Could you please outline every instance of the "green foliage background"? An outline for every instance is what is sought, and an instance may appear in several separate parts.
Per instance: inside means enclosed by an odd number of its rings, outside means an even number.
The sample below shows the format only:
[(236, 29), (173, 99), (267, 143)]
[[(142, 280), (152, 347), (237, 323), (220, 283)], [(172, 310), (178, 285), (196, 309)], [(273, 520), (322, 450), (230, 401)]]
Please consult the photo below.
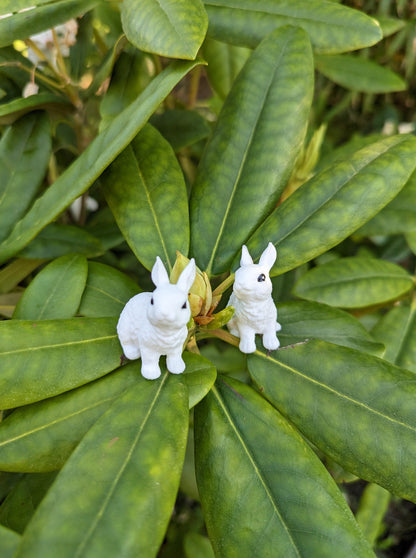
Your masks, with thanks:
[[(416, 19), (412, 4), (401, 1), (360, 4), (323, 0), (190, 0), (56, 1), (0, 0), (0, 410), (0, 556), (21, 558), (190, 557), (351, 557), (391, 556), (400, 541), (382, 534), (385, 514), (392, 502), (416, 501), (416, 358), (414, 276), (416, 245), (416, 143), (413, 117)], [(141, 361), (124, 362), (116, 331), (117, 318), (127, 301), (138, 292), (152, 289), (149, 270), (159, 255), (173, 278), (192, 256), (200, 269), (189, 298), (194, 311), (184, 355), (187, 371), (178, 377), (168, 373), (162, 357), (162, 378), (149, 382), (140, 375)], [(225, 329), (231, 312), (225, 309), (243, 243), (257, 260), (269, 241), (276, 246), (278, 257), (271, 272), (283, 347), (269, 355), (258, 342), (256, 352), (247, 356), (238, 351), (238, 340)], [(77, 40), (65, 51), (56, 30), (47, 51), (39, 48), (33, 35), (64, 23), (77, 17)], [(28, 81), (39, 88), (33, 96), (22, 95)], [(364, 487), (356, 504), (351, 486)], [(89, 212), (90, 196), (96, 200), (99, 210)]]

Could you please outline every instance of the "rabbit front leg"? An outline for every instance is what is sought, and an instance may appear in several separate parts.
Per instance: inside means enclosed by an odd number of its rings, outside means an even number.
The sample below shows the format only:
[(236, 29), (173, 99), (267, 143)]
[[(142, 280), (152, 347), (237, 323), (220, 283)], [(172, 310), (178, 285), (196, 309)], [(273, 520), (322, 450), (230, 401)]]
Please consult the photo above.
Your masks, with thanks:
[(246, 325), (241, 325), (241, 322), (239, 325), (239, 334), (240, 338), (239, 347), (240, 351), (244, 353), (252, 353), (256, 351), (255, 338), (255, 331), (250, 327)]
[(276, 331), (280, 331), (281, 327), (278, 322), (273, 321), (264, 330), (262, 339), (263, 341), (263, 345), (266, 349), (270, 351), (278, 349), (280, 345), (280, 342), (276, 335)]
[(146, 348), (142, 347), (141, 352), (142, 363), (141, 372), (142, 376), (149, 380), (160, 378), (161, 372), (159, 365), (159, 361), (160, 355), (151, 349)]
[(166, 364), (167, 368), (171, 373), (176, 374), (181, 374), (185, 369), (185, 362), (183, 361), (181, 352), (174, 352), (167, 355)]

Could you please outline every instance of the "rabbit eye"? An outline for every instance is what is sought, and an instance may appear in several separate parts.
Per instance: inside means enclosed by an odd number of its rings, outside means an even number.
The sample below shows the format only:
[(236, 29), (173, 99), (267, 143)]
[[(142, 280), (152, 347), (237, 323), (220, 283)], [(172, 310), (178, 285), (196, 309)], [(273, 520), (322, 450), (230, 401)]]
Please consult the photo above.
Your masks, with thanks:
[(266, 279), (266, 277), (264, 273), (263, 273), (259, 275), (257, 279), (258, 282), (264, 282)]
[(186, 309), (187, 307), (186, 300), (182, 306), (182, 309)]
[(153, 296), (150, 301), (150, 304), (153, 305), (154, 305), (154, 303)]

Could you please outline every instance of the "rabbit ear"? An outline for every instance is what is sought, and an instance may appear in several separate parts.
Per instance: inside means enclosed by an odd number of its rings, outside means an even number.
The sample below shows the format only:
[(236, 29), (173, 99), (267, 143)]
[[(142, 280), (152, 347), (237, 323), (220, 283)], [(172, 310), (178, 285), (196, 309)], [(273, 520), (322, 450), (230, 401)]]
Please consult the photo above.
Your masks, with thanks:
[(194, 258), (192, 258), (182, 272), (178, 279), (177, 284), (180, 289), (186, 293), (188, 293), (195, 279), (196, 271), (196, 267)]
[(166, 270), (159, 256), (157, 256), (156, 261), (152, 269), (151, 276), (153, 282), (156, 287), (158, 287), (165, 284), (169, 284), (169, 278)]
[(259, 261), (259, 265), (266, 267), (269, 271), (271, 269), (276, 259), (276, 255), (277, 255), (275, 246), (270, 242), (269, 243), (267, 247), (262, 254)]
[(253, 264), (253, 261), (250, 255), (246, 246), (244, 244), (242, 247), (242, 253), (240, 262), (240, 266), (243, 266), (241, 267), (248, 265)]

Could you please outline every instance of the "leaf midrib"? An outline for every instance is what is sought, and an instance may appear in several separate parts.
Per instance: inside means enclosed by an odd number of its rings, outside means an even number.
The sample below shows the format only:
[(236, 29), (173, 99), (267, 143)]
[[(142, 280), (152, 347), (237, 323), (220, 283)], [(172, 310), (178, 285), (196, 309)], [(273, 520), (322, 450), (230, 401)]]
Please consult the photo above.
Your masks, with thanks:
[[(266, 9), (259, 10), (251, 7), (240, 6), (236, 7), (213, 1), (204, 1), (204, 5), (220, 8), (225, 8), (243, 12), (247, 12), (251, 14), (256, 14), (288, 18), (294, 19), (300, 22), (308, 23), (312, 22), (325, 25), (329, 25), (333, 28), (338, 28), (342, 30), (348, 29), (352, 27), (355, 31), (357, 28), (357, 24), (355, 20), (352, 26), (334, 22), (332, 18), (328, 18), (323, 19), (318, 17), (313, 17), (314, 13), (309, 17), (302, 17), (296, 14), (291, 13), (277, 12), (272, 10)], [(318, 9), (316, 11), (319, 15)]]
[(255, 133), (259, 124), (259, 119), (264, 109), (265, 99), (266, 101), (277, 71), (280, 67), (280, 62), (284, 57), (287, 46), (290, 39), (288, 37), (283, 45), (278, 58), (275, 63), (274, 71), (271, 73), (268, 85), (264, 90), (262, 101), (259, 105), (255, 119), (255, 124), (252, 128), (239, 166), (236, 178), (235, 178), (230, 197), (226, 207), (219, 231), (206, 270), (207, 276), (211, 275), (213, 263), (218, 249), (219, 244), (224, 232), (228, 216), (230, 212), (240, 179), (245, 166), (246, 161), (250, 151)]
[[(357, 175), (367, 170), (369, 166), (374, 164), (377, 160), (391, 150), (404, 144), (407, 138), (405, 138), (392, 145), (388, 145), (382, 152), (380, 152), (364, 165), (357, 169), (354, 166), (349, 160), (348, 165), (354, 170), (345, 181), (342, 181), (335, 191), (330, 191), (313, 211), (303, 216), (301, 220), (297, 222), (295, 226), (289, 230), (274, 243), (275, 247), (292, 235), (308, 221), (318, 213), (322, 211), (324, 207), (334, 199), (340, 192), (344, 188), (351, 185), (350, 183), (355, 179)], [(276, 209), (276, 213), (272, 213), (270, 217), (283, 211), (287, 202), (284, 203)], [(301, 188), (286, 201), (288, 201), (295, 196), (301, 195)], [(319, 174), (308, 181), (304, 186), (307, 187), (308, 183), (315, 181)], [(346, 162), (339, 162), (334, 165), (338, 166)], [(320, 172), (328, 174), (328, 170), (326, 169)]]
[(301, 555), (287, 525), (281, 515), (273, 498), (271, 491), (262, 475), (260, 470), (256, 463), (255, 459), (243, 439), (238, 428), (225, 405), (214, 384), (212, 388), (212, 393), (216, 399), (219, 406), (228, 421), (250, 462), (271, 504), (274, 511), (292, 544), (294, 550), (299, 558), (301, 558)]
[(121, 466), (118, 473), (115, 477), (100, 508), (97, 512), (94, 519), (74, 554), (74, 558), (79, 558), (92, 536), (104, 514), (119, 481), (128, 464), (141, 436), (144, 429), (147, 423), (151, 413), (156, 404), (162, 389), (166, 382), (168, 377), (168, 372), (166, 372), (159, 385), (155, 395), (143, 420), (134, 439), (130, 449)]
[(0, 352), (0, 358), (6, 355), (12, 355), (22, 353), (28, 353), (40, 350), (60, 348), (68, 346), (77, 345), (87, 344), (95, 342), (99, 342), (104, 341), (109, 339), (113, 339), (117, 338), (117, 334), (110, 335), (99, 337), (66, 342), (54, 344), (37, 346), (35, 347), (27, 347), (10, 351), (6, 351)]
[(333, 394), (343, 400), (360, 407), (373, 414), (378, 416), (387, 421), (405, 428), (416, 434), (416, 427), (414, 427), (401, 421), (397, 420), (390, 416), (384, 414), (376, 409), (370, 407), (366, 404), (338, 391), (334, 388), (315, 379), (288, 365), (269, 356), (269, 357), (260, 351), (257, 350), (254, 354), (268, 360), (273, 362), (277, 365), (302, 378), (310, 383), (314, 384), (320, 388)]

